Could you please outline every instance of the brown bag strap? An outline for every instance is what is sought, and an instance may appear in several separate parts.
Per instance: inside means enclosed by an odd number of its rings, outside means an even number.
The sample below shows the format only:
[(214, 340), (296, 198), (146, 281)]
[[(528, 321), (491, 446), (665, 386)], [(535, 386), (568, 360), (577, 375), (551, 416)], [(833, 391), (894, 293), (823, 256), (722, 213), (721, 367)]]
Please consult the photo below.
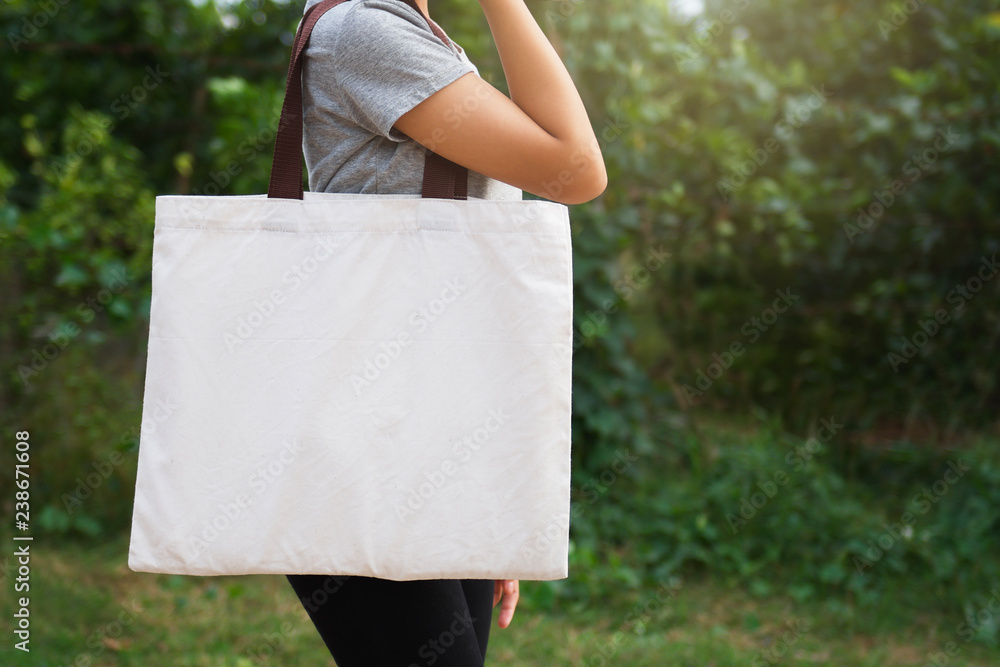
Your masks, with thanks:
[[(303, 199), (302, 164), (303, 115), (301, 74), (303, 53), (316, 23), (325, 12), (347, 0), (323, 0), (309, 8), (300, 24), (293, 43), (286, 84), (286, 90), (277, 132), (268, 191), (268, 198)], [(468, 191), (468, 170), (428, 150), (426, 155), (423, 179), (422, 198), (466, 199)], [(439, 27), (424, 16), (434, 34), (446, 44), (451, 45), (450, 41)], [(401, 0), (419, 12), (414, 0)]]

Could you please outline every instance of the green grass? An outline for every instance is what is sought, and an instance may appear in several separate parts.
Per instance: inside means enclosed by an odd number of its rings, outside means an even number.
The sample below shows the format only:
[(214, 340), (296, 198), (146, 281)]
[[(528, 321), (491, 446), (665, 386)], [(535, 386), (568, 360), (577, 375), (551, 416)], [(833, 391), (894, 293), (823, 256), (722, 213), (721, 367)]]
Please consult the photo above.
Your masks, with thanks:
[[(664, 604), (652, 604), (653, 592), (622, 587), (605, 599), (595, 599), (571, 608), (542, 609), (546, 585), (524, 582), (525, 595), (511, 628), (491, 630), (489, 665), (600, 665), (720, 667), (775, 664), (788, 665), (886, 667), (923, 666), (946, 641), (955, 640), (961, 652), (946, 663), (951, 666), (984, 667), (1000, 663), (1000, 650), (962, 641), (955, 629), (962, 620), (925, 602), (917, 582), (872, 608), (858, 610), (826, 599), (798, 603), (786, 598), (758, 597), (711, 580), (685, 581)], [(195, 667), (334, 666), (306, 614), (282, 576), (200, 578), (134, 573), (127, 568), (127, 538), (121, 537), (95, 547), (37, 541), (32, 546), (31, 601), (32, 634), (30, 655), (11, 649), (12, 576), (4, 580), (0, 664), (38, 667), (119, 665)], [(779, 644), (792, 623), (788, 652), (769, 663), (762, 651)], [(648, 601), (650, 611), (628, 615)]]

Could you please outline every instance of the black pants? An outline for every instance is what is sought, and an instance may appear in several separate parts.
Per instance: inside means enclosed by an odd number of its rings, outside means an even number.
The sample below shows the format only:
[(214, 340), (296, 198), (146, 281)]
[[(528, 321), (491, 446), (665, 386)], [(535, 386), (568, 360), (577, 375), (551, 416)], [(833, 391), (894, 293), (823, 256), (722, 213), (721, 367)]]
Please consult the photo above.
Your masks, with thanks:
[(286, 575), (289, 581), (339, 667), (476, 667), (484, 665), (492, 614), (493, 580), (437, 580), (395, 581), (364, 577), (340, 577), (321, 575)]

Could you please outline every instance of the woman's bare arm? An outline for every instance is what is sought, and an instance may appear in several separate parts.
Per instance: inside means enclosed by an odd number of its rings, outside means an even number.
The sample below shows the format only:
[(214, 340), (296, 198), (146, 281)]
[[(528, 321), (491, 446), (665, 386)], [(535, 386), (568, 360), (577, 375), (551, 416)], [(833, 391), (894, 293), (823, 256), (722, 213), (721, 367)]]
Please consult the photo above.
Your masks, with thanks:
[(595, 199), (606, 188), (607, 176), (601, 152), (580, 96), (564, 65), (522, 0), (480, 0), (497, 46), (511, 95), (510, 99), (475, 74), (466, 74), (422, 102), (397, 120), (395, 128), (444, 157), (470, 169), (543, 197), (571, 205)]

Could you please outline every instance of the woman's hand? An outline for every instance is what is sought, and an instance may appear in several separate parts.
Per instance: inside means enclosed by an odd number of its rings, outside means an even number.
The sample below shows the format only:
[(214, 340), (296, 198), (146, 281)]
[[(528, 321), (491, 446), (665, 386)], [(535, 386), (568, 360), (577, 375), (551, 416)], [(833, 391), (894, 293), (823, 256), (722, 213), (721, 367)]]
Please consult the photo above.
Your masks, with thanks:
[(519, 580), (496, 580), (495, 585), (493, 606), (495, 607), (498, 602), (503, 599), (498, 619), (498, 624), (500, 628), (504, 628), (508, 627), (512, 619), (519, 597)]

